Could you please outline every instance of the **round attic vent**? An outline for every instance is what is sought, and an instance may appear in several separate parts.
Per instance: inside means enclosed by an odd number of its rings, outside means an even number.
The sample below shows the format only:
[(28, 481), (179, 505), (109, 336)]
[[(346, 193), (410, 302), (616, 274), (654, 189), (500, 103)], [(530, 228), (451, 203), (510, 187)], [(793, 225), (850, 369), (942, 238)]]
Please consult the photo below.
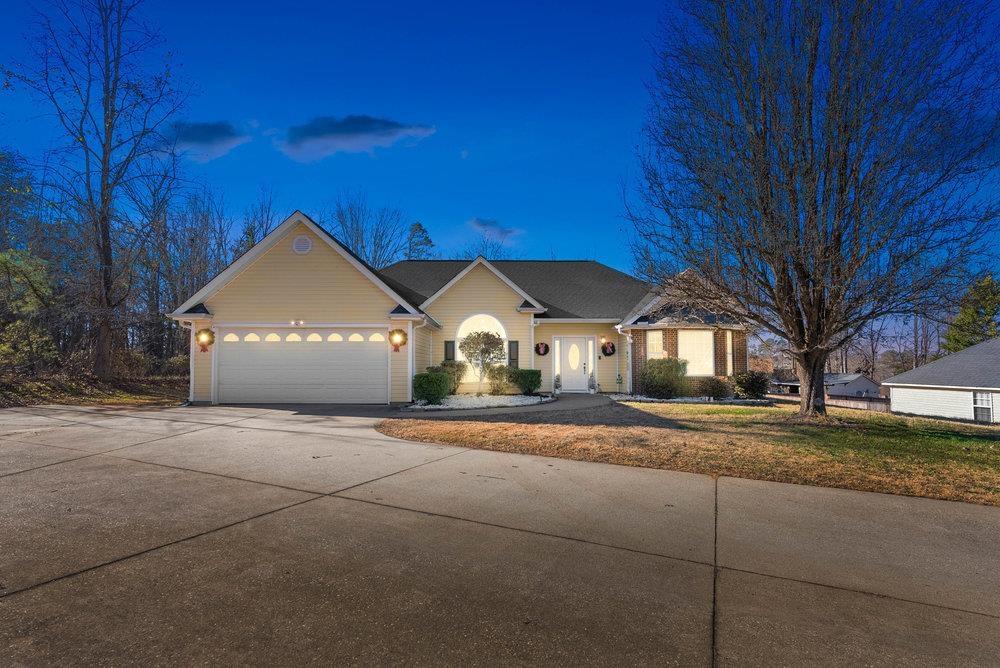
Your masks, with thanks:
[(292, 243), (292, 250), (297, 254), (301, 254), (303, 255), (309, 253), (313, 245), (312, 240), (307, 235), (300, 235), (295, 238)]

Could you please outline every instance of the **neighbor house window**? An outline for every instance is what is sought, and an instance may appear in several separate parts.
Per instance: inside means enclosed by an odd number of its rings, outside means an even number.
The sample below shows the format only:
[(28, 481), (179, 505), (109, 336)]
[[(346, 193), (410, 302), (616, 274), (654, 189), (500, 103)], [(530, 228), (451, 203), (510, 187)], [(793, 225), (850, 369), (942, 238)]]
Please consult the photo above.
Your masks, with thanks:
[(988, 392), (973, 392), (973, 398), (974, 420), (979, 422), (992, 423), (992, 394)]
[(687, 361), (687, 374), (693, 376), (707, 376), (714, 375), (714, 334), (712, 330), (690, 330), (680, 329), (678, 333), (678, 358), (682, 359)]

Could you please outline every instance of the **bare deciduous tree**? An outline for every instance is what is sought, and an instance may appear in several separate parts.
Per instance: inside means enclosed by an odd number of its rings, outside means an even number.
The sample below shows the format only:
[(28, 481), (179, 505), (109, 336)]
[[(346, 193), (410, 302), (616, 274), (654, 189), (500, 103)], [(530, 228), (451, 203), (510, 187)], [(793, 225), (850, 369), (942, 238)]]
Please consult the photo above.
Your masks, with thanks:
[(247, 251), (260, 241), (275, 228), (278, 222), (279, 216), (275, 206), (273, 189), (262, 185), (258, 190), (256, 200), (244, 210), (242, 225), (234, 250), (234, 256), (238, 257)]
[(822, 375), (829, 353), (853, 338), (867, 323), (889, 315), (924, 312), (938, 302), (981, 248), (987, 225), (997, 217), (997, 204), (980, 186), (994, 175), (998, 131), (996, 58), (987, 6), (943, 0), (828, 0), (781, 2), (754, 0), (702, 0), (691, 2), (665, 28), (647, 128), (639, 201), (627, 205), (638, 235), (637, 264), (650, 279), (666, 280), (684, 267), (696, 270), (675, 278), (690, 299), (780, 337), (788, 343), (802, 386), (802, 415), (825, 414)]
[(375, 269), (381, 269), (401, 259), (406, 251), (408, 226), (404, 222), (404, 216), (400, 209), (386, 206), (374, 207), (369, 204), (365, 193), (359, 190), (342, 194), (332, 205), (332, 209), (321, 216), (321, 222), (342, 242), (352, 251)]
[(40, 19), (34, 66), (7, 75), (35, 90), (53, 113), (66, 136), (66, 146), (58, 153), (59, 165), (52, 185), (69, 213), (79, 224), (87, 265), (78, 268), (88, 276), (87, 298), (94, 342), (93, 371), (102, 378), (111, 374), (113, 346), (121, 335), (120, 308), (130, 293), (129, 275), (132, 257), (139, 240), (127, 237), (128, 212), (123, 200), (125, 187), (148, 156), (163, 149), (160, 131), (183, 101), (173, 87), (169, 65), (155, 72), (146, 67), (159, 43), (159, 36), (138, 17), (142, 0), (53, 0)]

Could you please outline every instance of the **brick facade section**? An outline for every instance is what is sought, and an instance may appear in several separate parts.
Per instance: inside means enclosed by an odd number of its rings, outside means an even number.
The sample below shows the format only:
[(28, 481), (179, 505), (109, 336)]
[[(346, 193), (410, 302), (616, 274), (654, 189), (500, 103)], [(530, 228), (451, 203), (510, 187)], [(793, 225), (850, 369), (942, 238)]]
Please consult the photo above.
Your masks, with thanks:
[(727, 358), (727, 338), (725, 330), (718, 329), (713, 332), (714, 340), (714, 370), (716, 376), (726, 376)]
[[(647, 330), (632, 330), (632, 356), (631, 360), (632, 374), (632, 393), (641, 395), (642, 391), (640, 379), (641, 370), (647, 359), (646, 338)], [(733, 360), (733, 374), (740, 373), (748, 370), (748, 352), (746, 331), (732, 330)], [(719, 329), (714, 331), (714, 360), (715, 374), (722, 377), (726, 377), (726, 365), (727, 361), (726, 346), (726, 330)], [(678, 337), (676, 329), (663, 329), (663, 342), (665, 356), (669, 358), (678, 358)]]
[(664, 348), (666, 357), (674, 359), (678, 358), (678, 333), (677, 329), (666, 329), (663, 334), (664, 340)]
[(634, 330), (631, 332), (632, 338), (632, 356), (631, 360), (632, 374), (632, 392), (635, 394), (641, 394), (641, 389), (640, 374), (642, 367), (646, 360), (646, 330)]
[(733, 331), (733, 352), (734, 362), (733, 367), (734, 373), (741, 373), (748, 370), (748, 352), (747, 335), (745, 331)]

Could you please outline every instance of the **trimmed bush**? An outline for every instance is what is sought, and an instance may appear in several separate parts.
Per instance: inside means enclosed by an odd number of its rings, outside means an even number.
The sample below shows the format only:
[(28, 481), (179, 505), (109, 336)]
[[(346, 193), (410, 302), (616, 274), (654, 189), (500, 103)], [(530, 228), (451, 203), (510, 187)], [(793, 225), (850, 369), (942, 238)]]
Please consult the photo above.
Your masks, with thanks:
[(163, 369), (163, 374), (170, 376), (181, 376), (188, 375), (190, 367), (189, 356), (185, 354), (180, 354), (171, 357), (164, 362)]
[(451, 380), (448, 374), (444, 373), (427, 372), (425, 373), (415, 374), (413, 378), (413, 395), (415, 400), (424, 400), (430, 404), (440, 404), (443, 399), (448, 396), (451, 385)]
[(752, 370), (736, 374), (733, 379), (735, 388), (735, 394), (738, 398), (745, 399), (761, 399), (765, 398), (770, 384), (770, 377), (764, 372)]
[(512, 381), (511, 373), (512, 369), (504, 365), (493, 365), (488, 368), (486, 373), (489, 384), (489, 393), (492, 395), (501, 395), (506, 394)]
[(534, 369), (511, 369), (512, 380), (524, 395), (533, 395), (537, 392), (541, 385), (541, 371)]
[(717, 400), (726, 398), (731, 396), (731, 388), (727, 382), (717, 377), (712, 376), (699, 379), (697, 383), (697, 389), (699, 396), (706, 396)]
[(467, 366), (466, 362), (460, 361), (446, 360), (437, 366), (427, 367), (427, 372), (436, 373), (444, 373), (448, 375), (450, 380), (449, 394), (455, 394), (466, 372)]
[(670, 358), (668, 359), (651, 359), (646, 361), (640, 372), (640, 386), (644, 395), (656, 398), (669, 399), (679, 396), (685, 390), (685, 379), (687, 368), (687, 361)]

